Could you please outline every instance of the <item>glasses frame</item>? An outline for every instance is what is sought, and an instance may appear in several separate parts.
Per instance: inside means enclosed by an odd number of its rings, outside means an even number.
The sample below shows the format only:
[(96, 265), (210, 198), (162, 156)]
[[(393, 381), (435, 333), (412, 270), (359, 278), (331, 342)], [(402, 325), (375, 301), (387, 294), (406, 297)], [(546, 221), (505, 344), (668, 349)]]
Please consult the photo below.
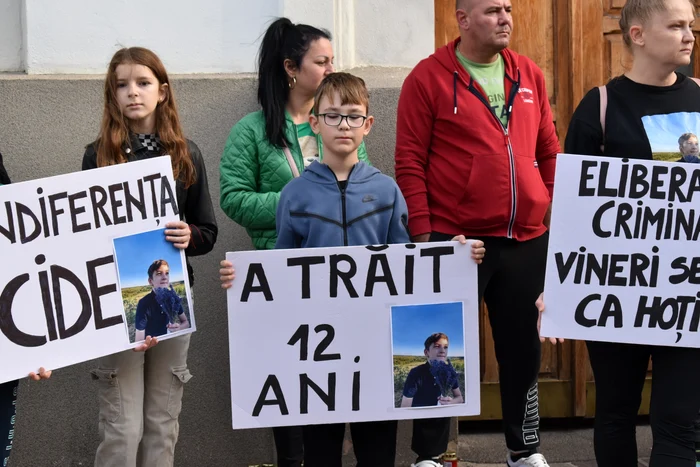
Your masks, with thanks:
[[(344, 119), (350, 128), (362, 128), (365, 124), (367, 120), (368, 116), (365, 115), (353, 114), (346, 115), (334, 112), (330, 112), (328, 113), (318, 114), (317, 117), (323, 117), (323, 121), (327, 126), (336, 127), (340, 126)], [(358, 126), (354, 126), (350, 123), (349, 118), (351, 117), (356, 118), (361, 117), (363, 122)], [(330, 115), (335, 116), (339, 116), (340, 118), (339, 123), (335, 124), (328, 123), (327, 118)]]

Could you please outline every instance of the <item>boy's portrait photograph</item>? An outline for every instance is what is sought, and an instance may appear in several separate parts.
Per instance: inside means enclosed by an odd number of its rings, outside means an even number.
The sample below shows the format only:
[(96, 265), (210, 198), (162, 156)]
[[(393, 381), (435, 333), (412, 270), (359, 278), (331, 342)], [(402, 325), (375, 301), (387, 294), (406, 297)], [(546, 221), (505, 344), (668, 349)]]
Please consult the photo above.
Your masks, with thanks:
[(394, 388), (394, 407), (398, 409), (440, 407), (466, 403), (464, 360), (465, 355), (463, 313), (462, 302), (451, 303), (392, 307), (391, 313), (392, 323), (392, 340)]
[(185, 262), (183, 253), (165, 239), (164, 228), (138, 234), (113, 239), (115, 258), (118, 274), (118, 283), (128, 328), (129, 342), (133, 344), (143, 341), (148, 336), (161, 339), (194, 331), (194, 318), (190, 304)]

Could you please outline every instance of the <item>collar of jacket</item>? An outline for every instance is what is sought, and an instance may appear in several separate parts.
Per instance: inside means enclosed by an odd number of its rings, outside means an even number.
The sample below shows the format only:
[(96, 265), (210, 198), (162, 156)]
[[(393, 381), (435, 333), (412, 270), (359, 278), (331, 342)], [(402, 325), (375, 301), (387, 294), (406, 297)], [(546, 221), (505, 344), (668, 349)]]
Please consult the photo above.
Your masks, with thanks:
[(122, 150), (123, 150), (125, 154), (130, 155), (133, 153), (138, 153), (142, 151), (148, 151), (148, 148), (142, 145), (137, 135), (130, 131), (129, 134), (129, 143), (125, 142), (122, 146)]
[[(298, 133), (296, 129), (297, 126), (289, 113), (285, 109), (285, 117), (287, 124), (285, 130), (285, 135), (288, 141), (292, 143), (290, 150), (302, 160), (302, 164), (300, 168), (303, 168), (303, 156), (301, 153), (301, 149), (298, 142)], [(316, 134), (316, 138), (319, 161), (323, 159), (323, 146), (320, 134)], [(313, 113), (313, 108), (310, 113)]]
[[(459, 37), (442, 48), (443, 50), (438, 49), (434, 54), (438, 60), (442, 62), (445, 68), (457, 71), (461, 77), (463, 77), (466, 84), (469, 85), (471, 81), (471, 77), (461, 64), (457, 58), (456, 51), (461, 39)], [(518, 61), (518, 55), (508, 48), (505, 48), (499, 52), (504, 61), (504, 68), (505, 78), (509, 80), (513, 83), (519, 83), (520, 79), (520, 73)]]
[[(337, 185), (338, 181), (337, 177), (330, 167), (325, 164), (315, 161), (306, 168), (301, 176), (316, 183)], [(367, 180), (382, 173), (374, 167), (368, 165), (362, 161), (358, 161), (352, 168), (347, 179), (348, 184), (353, 184), (366, 182)]]

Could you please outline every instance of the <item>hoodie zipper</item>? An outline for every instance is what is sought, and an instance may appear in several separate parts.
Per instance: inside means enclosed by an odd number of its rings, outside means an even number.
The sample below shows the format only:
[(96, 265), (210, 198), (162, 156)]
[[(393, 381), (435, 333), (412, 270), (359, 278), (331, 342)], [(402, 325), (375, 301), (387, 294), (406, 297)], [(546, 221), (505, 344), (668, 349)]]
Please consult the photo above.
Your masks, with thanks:
[(350, 171), (347, 178), (346, 182), (345, 187), (341, 187), (338, 179), (333, 171), (329, 166), (328, 168), (333, 175), (336, 181), (336, 186), (338, 187), (341, 194), (342, 223), (343, 235), (343, 246), (348, 246), (348, 228), (346, 208), (346, 189), (349, 184), (350, 178), (355, 166), (353, 166)]
[(348, 228), (346, 214), (346, 194), (347, 182), (344, 187), (339, 187), (341, 192), (342, 214), (342, 220), (343, 236), (344, 246), (348, 246)]
[[(345, 188), (341, 188), (337, 177), (333, 171), (328, 166), (336, 181), (336, 185), (340, 191), (341, 197), (342, 221), (341, 223), (329, 218), (315, 214), (295, 211), (290, 212), (290, 216), (295, 217), (304, 217), (315, 218), (341, 227), (343, 231), (343, 246), (348, 246), (348, 228), (350, 224), (347, 222), (346, 201), (346, 191), (352, 171), (354, 170), (355, 166), (353, 166), (350, 171)], [(372, 214), (383, 211), (392, 207), (390, 206), (375, 210), (352, 221), (353, 223), (360, 219)]]
[[(507, 233), (507, 238), (512, 238), (513, 234), (513, 229), (517, 211), (517, 193), (515, 163), (509, 131), (509, 127), (510, 117), (514, 100), (519, 88), (519, 80), (514, 82), (507, 102), (508, 114), (507, 125), (504, 125), (495, 113), (489, 102), (485, 98), (472, 84), (473, 79), (470, 75), (470, 82), (468, 86), (469, 91), (474, 95), (489, 109), (489, 113), (495, 118), (499, 126), (503, 131), (506, 142), (508, 152), (510, 169), (511, 197), (511, 210)], [(455, 99), (455, 114), (456, 112), (456, 95), (457, 91), (456, 87), (456, 78), (454, 91)], [(455, 78), (459, 75), (455, 70)]]

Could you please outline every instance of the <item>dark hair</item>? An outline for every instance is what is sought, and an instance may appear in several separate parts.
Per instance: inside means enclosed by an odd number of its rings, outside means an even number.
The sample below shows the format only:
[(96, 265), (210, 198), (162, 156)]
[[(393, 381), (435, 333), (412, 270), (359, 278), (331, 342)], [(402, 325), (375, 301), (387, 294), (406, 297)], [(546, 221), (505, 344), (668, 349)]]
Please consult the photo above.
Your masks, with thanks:
[(168, 261), (161, 259), (157, 260), (156, 260), (149, 266), (148, 271), (148, 278), (151, 279), (154, 272), (158, 270), (160, 267), (164, 265), (169, 267)]
[(424, 347), (426, 351), (430, 349), (430, 347), (441, 339), (446, 339), (449, 343), (449, 339), (447, 335), (443, 333), (434, 333), (426, 339), (425, 344), (424, 342)]
[(281, 148), (287, 143), (284, 130), (286, 124), (285, 109), (289, 95), (290, 86), (288, 77), (284, 67), (284, 61), (288, 59), (294, 62), (296, 66), (300, 67), (303, 58), (313, 41), (323, 38), (331, 40), (331, 32), (303, 24), (294, 24), (288, 19), (283, 17), (276, 20), (269, 26), (263, 38), (258, 55), (258, 101), (261, 105), (266, 124), (266, 135), (270, 143)]
[(369, 94), (365, 83), (363, 79), (348, 73), (340, 72), (330, 74), (324, 78), (316, 92), (314, 104), (314, 113), (318, 113), (320, 102), (324, 96), (331, 96), (332, 99), (334, 93), (338, 93), (342, 105), (360, 105), (365, 107), (367, 113), (369, 110)]

